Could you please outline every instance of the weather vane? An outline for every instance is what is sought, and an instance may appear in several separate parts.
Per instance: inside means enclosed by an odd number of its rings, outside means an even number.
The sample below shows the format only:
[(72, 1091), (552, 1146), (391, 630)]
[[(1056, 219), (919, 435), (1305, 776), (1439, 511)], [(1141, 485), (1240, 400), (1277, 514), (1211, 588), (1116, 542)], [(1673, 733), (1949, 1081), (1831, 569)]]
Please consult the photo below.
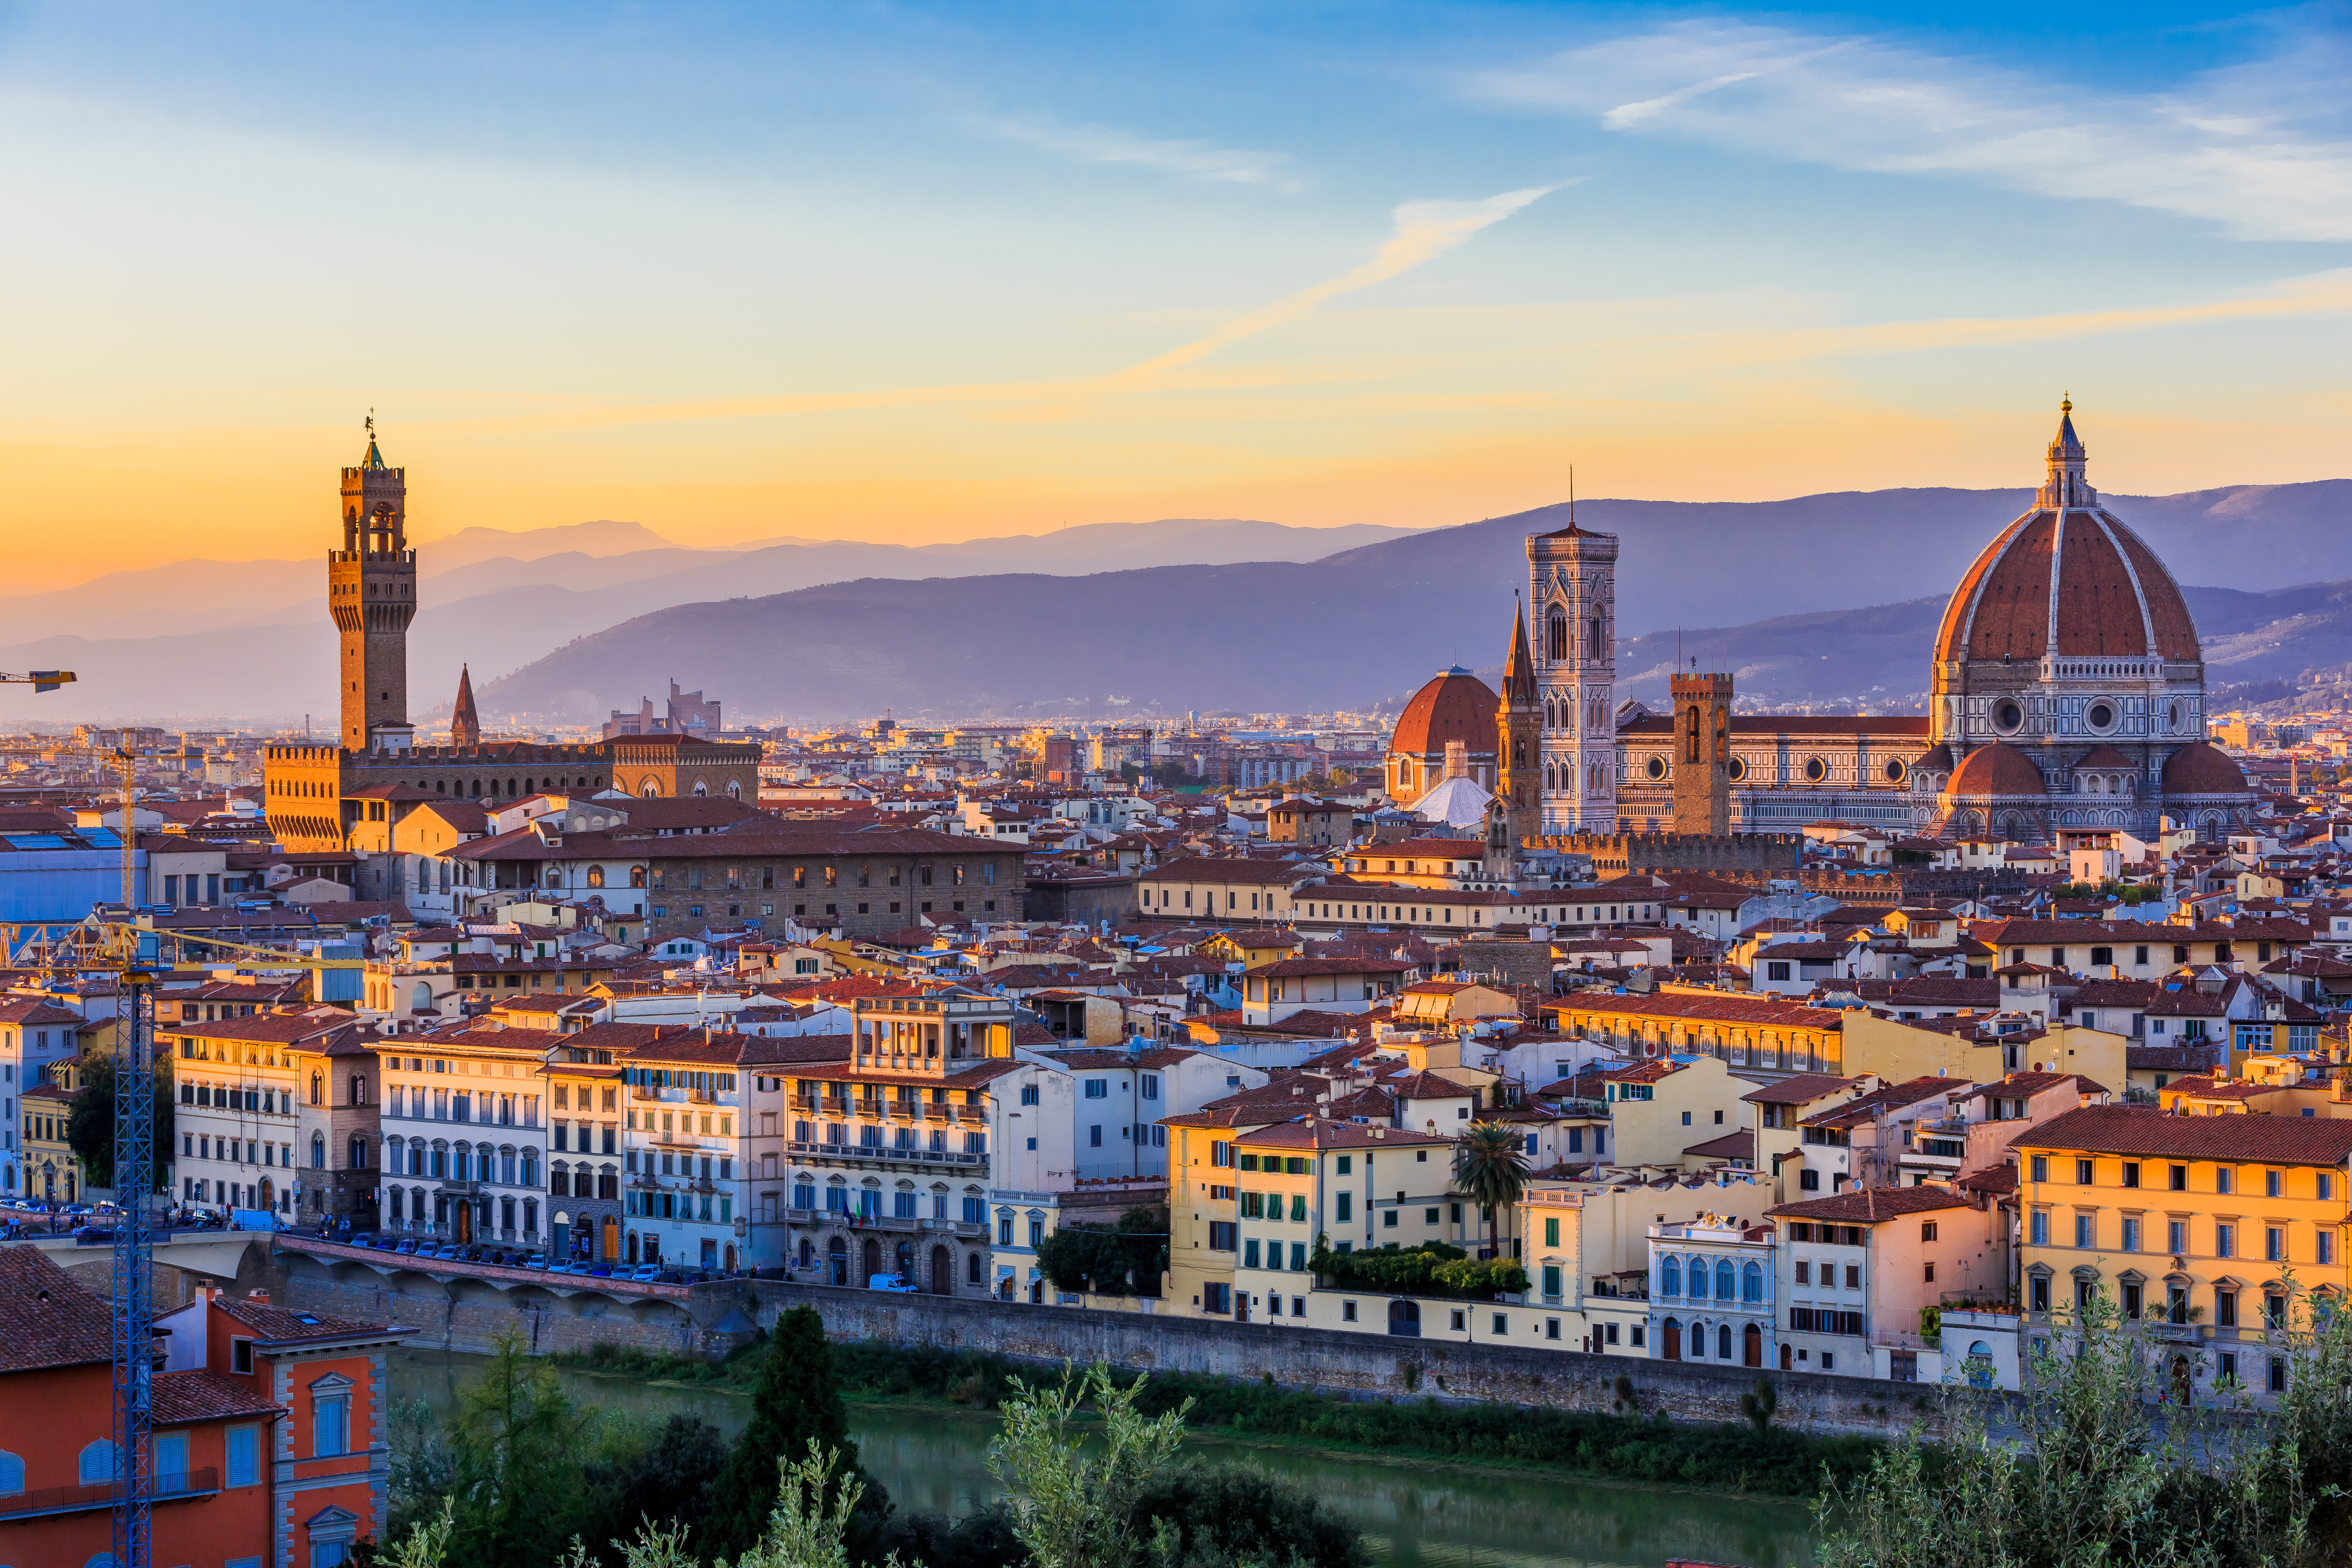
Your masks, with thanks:
[(373, 428), (373, 408), (371, 407), (364, 421), (365, 432), (373, 438), (374, 433)]

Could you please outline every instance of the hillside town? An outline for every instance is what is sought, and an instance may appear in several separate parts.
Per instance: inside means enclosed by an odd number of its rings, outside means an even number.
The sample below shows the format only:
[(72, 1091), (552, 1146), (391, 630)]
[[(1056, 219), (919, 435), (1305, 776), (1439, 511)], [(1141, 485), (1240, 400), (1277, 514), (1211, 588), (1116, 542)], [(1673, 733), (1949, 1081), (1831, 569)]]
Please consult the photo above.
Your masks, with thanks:
[[(151, 1042), (168, 1233), (255, 1231), (312, 1258), (506, 1289), (533, 1282), (617, 1300), (737, 1279), (1633, 1360), (2012, 1390), (2095, 1297), (2146, 1328), (2180, 1401), (2276, 1401), (2297, 1375), (2284, 1325), (2352, 1291), (2352, 817), (2340, 714), (2260, 724), (2210, 714), (2195, 626), (2161, 565), (2090, 490), (2069, 408), (2032, 510), (1997, 533), (1946, 613), (1927, 718), (1742, 712), (1733, 673), (1676, 670), (1666, 710), (1615, 700), (1614, 536), (1577, 528), (1529, 537), (1523, 608), (1498, 607), (1499, 691), (1460, 663), (1439, 671), (1384, 728), (1352, 714), (1111, 726), (868, 723), (825, 733), (730, 730), (718, 700), (677, 687), (589, 736), (499, 735), (462, 679), (443, 732), (409, 722), (403, 628), (415, 605), (404, 475), (375, 445), (348, 470), (330, 598), (353, 670), (336, 739), (99, 730), (16, 739), (0, 807), (0, 909), (11, 938), (0, 1025), (0, 1210), (11, 1237), (104, 1242), (118, 1205), (102, 1102), (126, 1035)], [(411, 1330), (195, 1285), (157, 1308), (160, 1484), (228, 1500), (260, 1465), (257, 1434), (295, 1410), (323, 1459), (382, 1450), (380, 1354)], [(90, 1278), (11, 1248), (3, 1407), (73, 1428), (70, 1443), (10, 1439), (6, 1479), (58, 1502), (41, 1530), (61, 1562), (102, 1521), (110, 1349)], [(381, 1531), (363, 1465), (325, 1463), (306, 1520), (221, 1500), (170, 1515), (194, 1539), (333, 1547)], [(152, 988), (72, 970), (77, 933), (111, 923), (140, 932), (161, 968)], [(1114, 1266), (1071, 1237), (1144, 1237)]]

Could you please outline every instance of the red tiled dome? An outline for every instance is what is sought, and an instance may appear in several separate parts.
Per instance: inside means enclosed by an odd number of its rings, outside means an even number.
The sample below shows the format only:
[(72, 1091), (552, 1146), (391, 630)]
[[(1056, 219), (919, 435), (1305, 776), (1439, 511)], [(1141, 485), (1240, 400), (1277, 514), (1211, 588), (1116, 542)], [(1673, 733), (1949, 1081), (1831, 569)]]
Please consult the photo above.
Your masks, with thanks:
[(2184, 746), (2167, 760), (2162, 771), (2163, 790), (2168, 796), (2245, 794), (2249, 787), (2240, 765), (2208, 742)]
[(1457, 666), (1442, 671), (1415, 694), (1401, 716), (1390, 743), (1392, 752), (1442, 755), (1448, 742), (1463, 741), (1473, 754), (1494, 754), (1498, 742), (1496, 694), (1465, 669)]
[(1953, 795), (1981, 796), (2042, 795), (2046, 792), (2040, 768), (2021, 751), (2005, 743), (1994, 742), (1971, 751), (1950, 777), (1945, 792)]
[(2105, 510), (2039, 508), (2016, 520), (1982, 552), (1952, 595), (1939, 629), (1935, 658), (1939, 661), (1986, 659), (2040, 660), (2049, 649), (2054, 594), (2057, 653), (2062, 657), (2162, 658), (2181, 660), (2202, 659), (2192, 616), (2170, 573), (2136, 534)]

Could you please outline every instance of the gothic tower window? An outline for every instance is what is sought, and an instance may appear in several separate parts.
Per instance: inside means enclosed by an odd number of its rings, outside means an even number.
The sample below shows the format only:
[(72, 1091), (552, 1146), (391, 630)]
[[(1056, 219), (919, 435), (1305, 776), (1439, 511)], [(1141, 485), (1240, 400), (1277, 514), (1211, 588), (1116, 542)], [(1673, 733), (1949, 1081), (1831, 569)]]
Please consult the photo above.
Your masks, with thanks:
[(1556, 605), (1549, 609), (1547, 619), (1548, 658), (1553, 661), (1562, 661), (1570, 657), (1567, 616), (1562, 608)]
[(1696, 705), (1687, 708), (1685, 719), (1685, 762), (1697, 764), (1701, 760), (1702, 723), (1700, 710)]

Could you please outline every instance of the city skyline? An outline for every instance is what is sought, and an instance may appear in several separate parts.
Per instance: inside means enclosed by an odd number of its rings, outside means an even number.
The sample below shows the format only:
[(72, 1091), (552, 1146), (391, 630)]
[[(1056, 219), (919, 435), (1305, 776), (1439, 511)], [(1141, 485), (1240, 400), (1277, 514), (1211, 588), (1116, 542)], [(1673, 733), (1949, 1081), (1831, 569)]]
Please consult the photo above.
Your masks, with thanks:
[(158, 8), (19, 8), (0, 40), (12, 204), (29, 235), (0, 264), (25, 310), (11, 327), (4, 526), (21, 593), (181, 557), (306, 557), (332, 503), (316, 476), (356, 458), (373, 407), (392, 460), (415, 471), (415, 536), (627, 518), (686, 545), (791, 535), (920, 543), (1175, 515), (1437, 527), (1564, 499), (1571, 462), (1586, 494), (1706, 501), (1910, 485), (2010, 486), (2063, 390), (2096, 413), (2103, 486), (2144, 494), (2352, 473), (2340, 372), (2352, 300), (2352, 148), (2334, 94), (2347, 55), (2336, 12), (1989, 11), (1964, 32), (1906, 14), (1452, 7), (1348, 13), (1169, 11), (1149, 24), (1001, 8), (696, 15), (653, 25), (629, 12), (252, 12), (225, 26)]

